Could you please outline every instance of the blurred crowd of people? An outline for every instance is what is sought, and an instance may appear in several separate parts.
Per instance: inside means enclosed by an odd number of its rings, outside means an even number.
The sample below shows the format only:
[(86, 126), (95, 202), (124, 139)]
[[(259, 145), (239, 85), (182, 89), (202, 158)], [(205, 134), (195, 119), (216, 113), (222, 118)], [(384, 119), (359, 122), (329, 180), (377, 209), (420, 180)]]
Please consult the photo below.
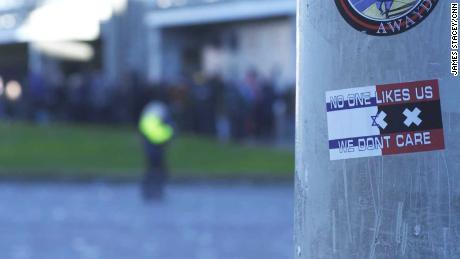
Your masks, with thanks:
[(294, 87), (287, 88), (283, 91), (277, 91), (272, 82), (261, 79), (255, 71), (249, 71), (244, 79), (239, 82), (225, 82), (217, 76), (207, 77), (200, 74), (194, 75), (192, 79), (185, 79), (181, 83), (167, 88), (171, 89), (169, 103), (174, 115), (181, 129), (201, 134), (212, 135), (221, 138), (241, 139), (251, 137), (262, 139), (269, 139), (277, 135), (288, 135), (289, 125), (294, 123)]
[(64, 78), (55, 78), (51, 80), (46, 80), (39, 75), (31, 74), (23, 83), (24, 87), (21, 99), (14, 104), (8, 101), (4, 101), (0, 113), (4, 116), (25, 118), (41, 123), (46, 123), (50, 121), (59, 121), (85, 123), (124, 124), (136, 124), (144, 106), (151, 100), (160, 100), (168, 105), (179, 130), (227, 139), (234, 139), (238, 140), (246, 138), (269, 139), (276, 137), (293, 137), (294, 128), (294, 86), (277, 87), (270, 80), (266, 80), (259, 76), (256, 71), (249, 71), (243, 80), (231, 82), (226, 82), (217, 76), (206, 76), (198, 72), (192, 76), (183, 78), (173, 83), (162, 83), (154, 85), (150, 85), (133, 74), (125, 77), (118, 85), (108, 85), (104, 82), (102, 74), (98, 69), (81, 73), (72, 74)]

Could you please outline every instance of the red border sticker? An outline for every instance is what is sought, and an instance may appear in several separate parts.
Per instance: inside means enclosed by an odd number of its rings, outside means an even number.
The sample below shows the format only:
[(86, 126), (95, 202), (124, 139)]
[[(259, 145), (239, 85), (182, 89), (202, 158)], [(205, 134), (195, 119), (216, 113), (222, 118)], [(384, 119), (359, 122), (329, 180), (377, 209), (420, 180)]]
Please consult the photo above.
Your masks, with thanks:
[(415, 27), (428, 17), (437, 5), (440, 0), (402, 0), (398, 1), (394, 0), (334, 0), (340, 12), (346, 21), (356, 29), (365, 33), (376, 36), (390, 36), (402, 33)]

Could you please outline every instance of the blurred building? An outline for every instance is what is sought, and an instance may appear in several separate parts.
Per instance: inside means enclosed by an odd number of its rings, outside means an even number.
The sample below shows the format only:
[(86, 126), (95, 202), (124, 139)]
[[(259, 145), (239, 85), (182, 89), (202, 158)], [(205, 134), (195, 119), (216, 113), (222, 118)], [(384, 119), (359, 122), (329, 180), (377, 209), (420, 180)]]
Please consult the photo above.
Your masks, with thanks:
[(116, 15), (121, 15), (126, 8), (126, 0), (106, 0), (100, 1), (78, 0), (3, 0), (0, 3), (0, 53), (2, 57), (0, 61), (0, 77), (9, 79), (13, 78), (22, 82), (32, 74), (39, 75), (50, 80), (56, 80), (60, 73), (68, 74), (81, 71), (83, 67), (102, 68), (103, 64), (104, 43), (101, 25), (108, 22)]
[(230, 136), (236, 139), (251, 137), (268, 139), (275, 134), (280, 140), (285, 136), (292, 137), (294, 121), (295, 49), (295, 18), (296, 8), (294, 0), (0, 0), (0, 118), (21, 118), (43, 123), (51, 121), (61, 121), (107, 123), (135, 123), (143, 106), (150, 98), (160, 98), (170, 103), (182, 130), (226, 138)]
[(228, 80), (242, 78), (247, 71), (253, 69), (266, 78), (277, 77), (281, 84), (293, 84), (295, 75), (295, 1), (289, 0), (158, 0), (149, 5), (149, 11), (146, 16), (146, 24), (148, 32), (148, 47), (149, 51), (148, 60), (148, 77), (152, 80), (170, 80), (179, 74), (186, 75), (201, 70), (208, 74), (219, 74)]
[(102, 69), (106, 80), (113, 83), (121, 80), (127, 75), (134, 73), (153, 82), (175, 80), (179, 77), (199, 71), (209, 74), (218, 74), (227, 79), (241, 78), (247, 70), (254, 69), (267, 78), (274, 76), (283, 84), (293, 84), (295, 65), (295, 2), (291, 0), (161, 0), (154, 1), (139, 0), (1, 0), (0, 7), (0, 77), (16, 77), (25, 76), (31, 72), (49, 76), (60, 72), (68, 74), (77, 71), (81, 62)]
[(35, 1), (15, 0), (4, 0), (0, 2), (0, 70), (0, 77), (5, 78), (11, 77), (12, 78), (17, 77), (27, 72), (28, 56), (28, 46), (24, 42), (19, 40), (16, 34), (19, 29), (25, 22), (29, 14), (35, 7)]

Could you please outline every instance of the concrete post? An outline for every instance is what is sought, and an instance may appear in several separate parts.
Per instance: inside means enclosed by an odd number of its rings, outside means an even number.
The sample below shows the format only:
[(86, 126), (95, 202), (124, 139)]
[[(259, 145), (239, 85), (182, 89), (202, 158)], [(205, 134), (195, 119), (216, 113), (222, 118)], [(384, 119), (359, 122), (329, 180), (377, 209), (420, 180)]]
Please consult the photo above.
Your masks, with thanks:
[[(451, 64), (451, 4), (454, 0), (430, 0), (438, 4), (425, 19), (412, 29), (390, 36), (373, 36), (356, 30), (344, 18), (334, 0), (298, 0), (297, 42), (297, 85), (295, 219), (295, 258), (301, 259), (312, 258), (460, 258), (460, 135), (460, 79), (450, 74)], [(423, 80), (439, 79), (446, 149), (442, 151), (331, 161), (329, 154), (328, 130), (325, 97), (326, 91), (373, 85)], [(357, 2), (346, 0), (337, 0), (336, 2)]]

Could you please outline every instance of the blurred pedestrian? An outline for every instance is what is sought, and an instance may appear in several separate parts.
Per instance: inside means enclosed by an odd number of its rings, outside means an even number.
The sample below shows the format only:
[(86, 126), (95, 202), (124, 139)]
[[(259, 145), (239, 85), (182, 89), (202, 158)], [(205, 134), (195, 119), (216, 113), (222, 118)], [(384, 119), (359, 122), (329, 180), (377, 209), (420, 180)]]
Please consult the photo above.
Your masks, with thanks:
[(274, 113), (273, 109), (275, 100), (274, 88), (270, 81), (265, 81), (261, 86), (261, 90), (255, 103), (254, 112), (255, 135), (259, 138), (265, 140), (269, 140), (273, 137), (274, 121)]
[(139, 129), (143, 137), (144, 148), (147, 162), (146, 172), (145, 173), (142, 184), (142, 193), (145, 200), (162, 199), (164, 186), (167, 179), (167, 170), (165, 152), (166, 147), (168, 143), (173, 137), (174, 131), (169, 119), (168, 108), (164, 103), (155, 101), (148, 104), (144, 109), (141, 116), (139, 124)]
[(244, 130), (244, 136), (251, 136), (255, 133), (256, 123), (255, 117), (257, 116), (256, 111), (257, 103), (261, 96), (261, 86), (259, 76), (257, 70), (252, 69), (247, 72), (244, 80), (238, 85), (238, 89), (245, 103), (244, 113), (242, 115), (244, 116), (243, 120), (244, 120), (243, 124)]
[(215, 136), (216, 128), (216, 103), (214, 100), (215, 95), (208, 79), (201, 73), (198, 72), (193, 75), (193, 83), (191, 89), (192, 98), (193, 102), (194, 128), (193, 128), (195, 133), (202, 134), (209, 136)]

